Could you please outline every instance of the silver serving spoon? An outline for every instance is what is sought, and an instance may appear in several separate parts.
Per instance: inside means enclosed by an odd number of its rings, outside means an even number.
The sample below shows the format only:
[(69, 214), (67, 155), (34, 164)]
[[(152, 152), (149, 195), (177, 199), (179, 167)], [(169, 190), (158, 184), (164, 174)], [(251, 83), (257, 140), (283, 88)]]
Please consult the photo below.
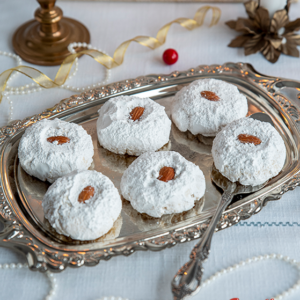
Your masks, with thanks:
[[(190, 257), (190, 261), (185, 264), (177, 273), (174, 277), (171, 284), (174, 300), (180, 300), (195, 294), (199, 291), (203, 272), (202, 264), (208, 257), (211, 245), (211, 241), (216, 228), (217, 224), (221, 217), (224, 210), (230, 203), (234, 195), (240, 194), (251, 193), (259, 190), (265, 186), (267, 182), (257, 186), (245, 186), (238, 183), (233, 183), (223, 176), (221, 174), (213, 165), (211, 177), (214, 183), (224, 191), (215, 213), (211, 220), (209, 225), (199, 243), (197, 243), (191, 252)], [(249, 117), (262, 121), (267, 122), (274, 126), (272, 119), (265, 113), (256, 113)]]

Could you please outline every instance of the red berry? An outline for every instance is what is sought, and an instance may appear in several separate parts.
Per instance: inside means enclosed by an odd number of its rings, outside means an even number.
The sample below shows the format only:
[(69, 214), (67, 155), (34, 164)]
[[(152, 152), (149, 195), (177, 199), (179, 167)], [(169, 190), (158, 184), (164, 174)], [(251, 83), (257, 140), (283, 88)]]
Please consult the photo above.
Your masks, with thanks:
[(163, 60), (166, 64), (171, 65), (177, 62), (178, 58), (178, 54), (176, 50), (172, 49), (168, 49), (164, 51), (163, 56)]

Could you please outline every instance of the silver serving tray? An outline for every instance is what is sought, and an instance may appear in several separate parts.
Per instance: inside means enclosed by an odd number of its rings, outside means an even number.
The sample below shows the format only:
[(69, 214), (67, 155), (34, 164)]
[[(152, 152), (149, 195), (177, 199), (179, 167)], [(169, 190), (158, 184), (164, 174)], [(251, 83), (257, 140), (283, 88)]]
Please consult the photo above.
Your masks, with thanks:
[(207, 188), (204, 198), (197, 202), (193, 209), (182, 214), (166, 215), (159, 219), (150, 218), (136, 212), (127, 201), (123, 201), (122, 213), (110, 232), (104, 236), (92, 242), (84, 242), (76, 241), (56, 233), (44, 218), (40, 203), (49, 185), (26, 174), (19, 165), (17, 155), (18, 142), (27, 127), (44, 118), (58, 118), (80, 124), (92, 135), (95, 151), (93, 168), (109, 176), (118, 189), (122, 173), (133, 160), (132, 157), (115, 155), (101, 148), (97, 141), (95, 122), (98, 116), (97, 111), (102, 104), (110, 98), (120, 95), (135, 95), (141, 97), (150, 97), (166, 107), (167, 114), (174, 94), (184, 86), (197, 79), (210, 77), (224, 80), (236, 85), (247, 98), (249, 106), (249, 114), (260, 111), (267, 113), (272, 117), (276, 128), (285, 141), (287, 152), (286, 163), (281, 173), (270, 181), (264, 189), (249, 195), (236, 197), (224, 213), (218, 225), (217, 230), (225, 229), (259, 212), (271, 200), (278, 200), (286, 192), (295, 188), (300, 182), (300, 163), (299, 156), (300, 134), (300, 112), (297, 100), (300, 96), (300, 82), (262, 75), (255, 71), (251, 65), (240, 63), (228, 63), (223, 65), (202, 66), (183, 72), (174, 72), (169, 75), (150, 75), (115, 83), (68, 98), (42, 113), (20, 121), (15, 121), (0, 130), (0, 220), (3, 225), (0, 235), (0, 245), (20, 252), (26, 255), (30, 269), (44, 271), (49, 270), (58, 272), (63, 270), (68, 266), (97, 265), (101, 259), (107, 260), (116, 255), (129, 255), (138, 250), (149, 250), (158, 251), (188, 241), (199, 238), (205, 230), (220, 198), (220, 191), (211, 183), (210, 176), (212, 161), (210, 150), (211, 139), (202, 138), (202, 143), (189, 135), (182, 133), (173, 125), (169, 147), (200, 166), (206, 177)]

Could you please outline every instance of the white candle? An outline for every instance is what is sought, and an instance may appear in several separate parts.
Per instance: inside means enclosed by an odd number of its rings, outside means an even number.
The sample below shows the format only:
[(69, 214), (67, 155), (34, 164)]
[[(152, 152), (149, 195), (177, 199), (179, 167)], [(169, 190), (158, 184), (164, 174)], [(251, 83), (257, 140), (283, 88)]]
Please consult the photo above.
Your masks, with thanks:
[(269, 15), (271, 19), (276, 11), (284, 9), (287, 4), (287, 0), (260, 0), (260, 6), (265, 8), (269, 11)]

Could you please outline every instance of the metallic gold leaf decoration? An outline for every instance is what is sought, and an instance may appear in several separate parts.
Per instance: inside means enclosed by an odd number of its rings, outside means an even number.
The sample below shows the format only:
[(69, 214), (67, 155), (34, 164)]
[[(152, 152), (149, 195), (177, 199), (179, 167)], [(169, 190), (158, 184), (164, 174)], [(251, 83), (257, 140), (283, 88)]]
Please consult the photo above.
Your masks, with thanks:
[(236, 21), (232, 20), (227, 22), (226, 25), (235, 30), (243, 34), (232, 40), (228, 46), (231, 47), (244, 47), (244, 52), (246, 56), (259, 52), (261, 52), (268, 61), (275, 63), (282, 53), (290, 56), (299, 57), (299, 51), (296, 47), (300, 45), (300, 35), (293, 32), (300, 30), (300, 17), (294, 21), (290, 22), (288, 14), (289, 4), (283, 9), (276, 12), (270, 20), (268, 9), (260, 7), (256, 1), (249, 1), (244, 4), (249, 18), (239, 18)]

